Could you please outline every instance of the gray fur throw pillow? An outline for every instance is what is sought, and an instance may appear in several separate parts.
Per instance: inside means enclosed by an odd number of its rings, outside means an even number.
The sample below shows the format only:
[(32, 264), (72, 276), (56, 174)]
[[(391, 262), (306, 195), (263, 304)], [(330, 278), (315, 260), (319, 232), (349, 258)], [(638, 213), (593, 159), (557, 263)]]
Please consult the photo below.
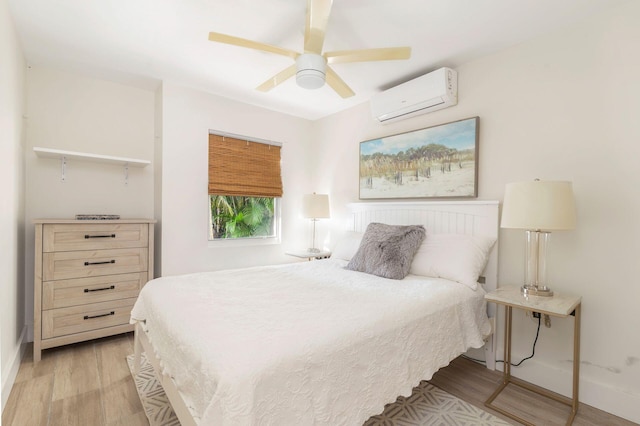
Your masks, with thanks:
[(345, 268), (392, 279), (403, 279), (409, 272), (414, 255), (420, 246), (425, 236), (425, 228), (420, 225), (401, 226), (378, 223), (370, 223), (365, 232), (358, 250)]

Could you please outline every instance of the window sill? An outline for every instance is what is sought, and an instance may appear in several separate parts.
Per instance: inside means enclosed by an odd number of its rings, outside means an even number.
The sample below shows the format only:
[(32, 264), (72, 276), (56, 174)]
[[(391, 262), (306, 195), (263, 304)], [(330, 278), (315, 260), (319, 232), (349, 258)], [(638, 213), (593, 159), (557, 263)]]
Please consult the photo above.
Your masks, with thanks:
[(266, 238), (249, 238), (235, 239), (213, 240), (208, 240), (208, 248), (218, 248), (241, 247), (257, 246), (278, 245), (281, 243), (280, 238), (276, 237), (270, 237)]

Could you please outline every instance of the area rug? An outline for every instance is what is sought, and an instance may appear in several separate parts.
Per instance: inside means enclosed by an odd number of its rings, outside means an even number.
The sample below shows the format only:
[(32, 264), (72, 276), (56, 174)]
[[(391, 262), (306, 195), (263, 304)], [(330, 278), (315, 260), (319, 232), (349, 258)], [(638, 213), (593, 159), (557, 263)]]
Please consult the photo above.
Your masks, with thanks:
[[(461, 400), (423, 380), (413, 391), (409, 397), (398, 397), (396, 402), (385, 405), (383, 412), (368, 419), (363, 426), (505, 426), (510, 424), (493, 415)], [(143, 363), (138, 376), (133, 375), (133, 355), (127, 356), (127, 361), (141, 401), (148, 419), (150, 426), (181, 426), (159, 382), (156, 378), (152, 366), (142, 354)]]
[(172, 408), (159, 380), (156, 378), (153, 367), (142, 352), (142, 361), (140, 370), (137, 376), (134, 373), (134, 355), (130, 355), (126, 357), (129, 368), (135, 383), (136, 388), (146, 415), (149, 421), (150, 426), (180, 426), (180, 423)]

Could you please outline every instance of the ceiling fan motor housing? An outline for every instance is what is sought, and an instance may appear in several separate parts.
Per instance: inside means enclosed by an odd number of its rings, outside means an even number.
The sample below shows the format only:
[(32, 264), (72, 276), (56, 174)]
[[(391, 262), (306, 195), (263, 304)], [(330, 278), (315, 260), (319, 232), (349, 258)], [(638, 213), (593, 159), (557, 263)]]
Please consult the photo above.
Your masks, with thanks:
[(296, 83), (301, 87), (308, 89), (316, 89), (321, 87), (325, 84), (326, 66), (326, 59), (321, 55), (310, 53), (306, 53), (304, 54), (300, 54), (296, 60), (297, 71), (296, 74)]

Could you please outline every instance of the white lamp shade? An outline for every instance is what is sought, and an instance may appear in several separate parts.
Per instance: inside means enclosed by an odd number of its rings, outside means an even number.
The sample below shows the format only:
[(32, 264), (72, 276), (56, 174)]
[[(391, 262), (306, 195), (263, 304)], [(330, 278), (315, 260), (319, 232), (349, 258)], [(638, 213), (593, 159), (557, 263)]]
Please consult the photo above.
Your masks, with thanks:
[(536, 181), (510, 183), (506, 185), (501, 222), (501, 228), (511, 228), (546, 231), (563, 230), (569, 230), (575, 228), (576, 220), (575, 202), (571, 182), (563, 181)]
[(303, 202), (303, 217), (308, 218), (316, 219), (321, 218), (329, 218), (330, 216), (329, 199), (327, 194), (317, 194), (308, 194), (304, 195)]

